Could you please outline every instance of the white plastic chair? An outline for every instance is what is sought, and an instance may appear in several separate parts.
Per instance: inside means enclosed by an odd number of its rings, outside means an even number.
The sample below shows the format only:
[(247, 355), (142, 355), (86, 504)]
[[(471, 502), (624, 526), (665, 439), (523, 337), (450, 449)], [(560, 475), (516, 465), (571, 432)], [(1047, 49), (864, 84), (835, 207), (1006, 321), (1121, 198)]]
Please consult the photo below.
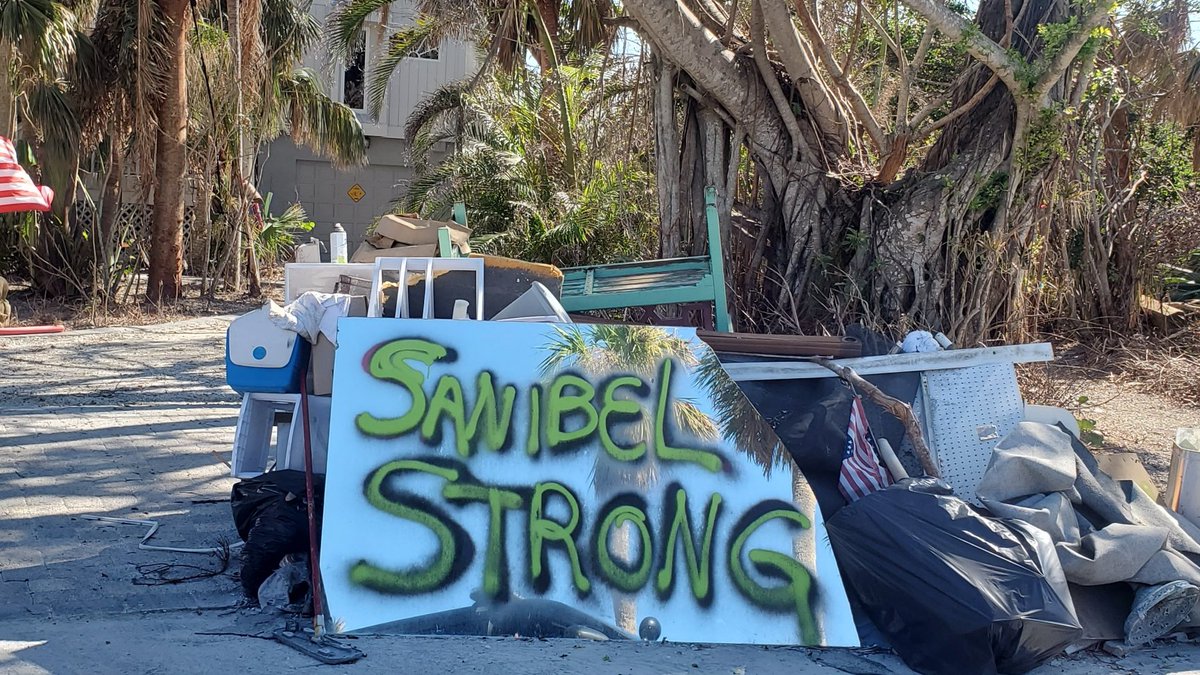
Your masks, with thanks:
[(412, 273), (420, 273), (424, 275), (425, 289), (421, 318), (434, 318), (434, 273), (456, 271), (469, 271), (475, 273), (475, 296), (474, 311), (476, 320), (484, 320), (484, 264), (481, 258), (422, 258), (408, 257), (404, 258), (376, 258), (372, 279), (370, 302), (367, 317), (382, 317), (383, 309), (381, 295), (384, 272), (394, 271), (398, 273), (398, 287), (395, 318), (410, 318), (410, 309), (408, 305), (408, 276)]

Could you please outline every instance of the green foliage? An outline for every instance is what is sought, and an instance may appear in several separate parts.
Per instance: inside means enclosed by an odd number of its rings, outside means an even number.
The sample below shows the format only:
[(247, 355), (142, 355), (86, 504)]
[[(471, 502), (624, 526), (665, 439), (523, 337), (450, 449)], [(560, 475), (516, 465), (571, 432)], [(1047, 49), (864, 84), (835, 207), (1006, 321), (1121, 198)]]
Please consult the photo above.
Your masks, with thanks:
[(1138, 190), (1155, 205), (1165, 205), (1177, 203), (1189, 188), (1194, 188), (1196, 179), (1191, 162), (1192, 140), (1188, 138), (1186, 130), (1173, 123), (1159, 123), (1151, 126), (1146, 141), (1140, 144), (1142, 165), (1147, 177)]
[(272, 195), (268, 195), (263, 206), (264, 216), (264, 226), (257, 238), (256, 246), (261, 260), (278, 263), (290, 257), (299, 236), (312, 230), (316, 224), (308, 219), (301, 204), (293, 203), (278, 216), (269, 215)]
[(1079, 16), (1071, 16), (1066, 22), (1039, 24), (1037, 28), (1037, 32), (1043, 44), (1041, 58), (1047, 60), (1055, 58), (1063, 49), (1071, 38), (1079, 28)]
[[(615, 151), (625, 131), (611, 126), (609, 112), (628, 98), (628, 88), (614, 86), (612, 71), (602, 91), (599, 65), (560, 68), (554, 83), (534, 72), (520, 78), (497, 74), (472, 91), (461, 83), (442, 87), (417, 106), (406, 125), (418, 174), (399, 201), (400, 210), (445, 216), (455, 201), (465, 202), (474, 236), (473, 247), (482, 251), (563, 265), (642, 258), (651, 252), (654, 241), (655, 196), (644, 156), (633, 159)], [(437, 163), (430, 152), (440, 142), (454, 143), (458, 151)], [(564, 169), (568, 146), (572, 147), (580, 180), (576, 180)], [(570, 124), (562, 125), (560, 100), (548, 91), (552, 85), (561, 88)]]
[(997, 171), (988, 177), (987, 181), (979, 188), (969, 204), (969, 208), (974, 211), (984, 211), (998, 207), (1004, 198), (1008, 187), (1009, 176), (1007, 172)]
[(1064, 127), (1068, 113), (1060, 106), (1053, 106), (1039, 110), (1029, 124), (1026, 134), (1024, 147), (1019, 150), (1017, 160), (1025, 171), (1032, 173), (1038, 172), (1050, 164), (1055, 158), (1060, 157), (1066, 152)]

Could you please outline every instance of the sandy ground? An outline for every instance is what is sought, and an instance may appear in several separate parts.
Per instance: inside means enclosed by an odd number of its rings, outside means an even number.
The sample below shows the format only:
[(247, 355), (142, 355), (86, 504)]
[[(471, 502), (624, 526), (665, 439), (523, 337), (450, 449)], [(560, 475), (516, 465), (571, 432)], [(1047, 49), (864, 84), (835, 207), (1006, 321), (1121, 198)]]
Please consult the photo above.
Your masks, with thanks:
[[(261, 638), (261, 631), (247, 626), (263, 616), (239, 605), (240, 595), (232, 569), (203, 580), (164, 586), (145, 586), (155, 564), (215, 566), (213, 558), (139, 550), (140, 528), (82, 520), (86, 514), (159, 521), (164, 528), (155, 541), (186, 546), (208, 545), (234, 537), (227, 500), (233, 480), (219, 459), (230, 448), (238, 398), (224, 386), (222, 358), (225, 317), (211, 317), (160, 325), (75, 331), (53, 336), (0, 339), (0, 617), (0, 673), (205, 673), (231, 670), (276, 672), (316, 666), (309, 658)], [(616, 643), (506, 638), (423, 638), (365, 637), (355, 641), (368, 657), (348, 670), (355, 672), (602, 673), (910, 673), (894, 656), (861, 651), (715, 645)], [(1148, 452), (1148, 467), (1161, 464), (1149, 454), (1167, 452), (1169, 430), (1195, 419), (1195, 411), (1103, 383), (1088, 383), (1100, 427), (1111, 440)], [(1038, 670), (1037, 674), (1154, 673), (1200, 673), (1200, 645), (1164, 641), (1122, 659), (1095, 651), (1057, 659)], [(1117, 422), (1131, 411), (1144, 416), (1144, 423), (1127, 431)]]

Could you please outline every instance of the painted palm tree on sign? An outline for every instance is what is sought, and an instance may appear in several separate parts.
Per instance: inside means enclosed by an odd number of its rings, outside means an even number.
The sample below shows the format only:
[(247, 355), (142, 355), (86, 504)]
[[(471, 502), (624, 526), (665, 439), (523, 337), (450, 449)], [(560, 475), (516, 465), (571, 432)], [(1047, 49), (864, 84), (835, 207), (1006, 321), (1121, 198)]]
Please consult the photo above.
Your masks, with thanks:
[[(773, 428), (757, 411), (739, 387), (724, 369), (715, 352), (708, 350), (701, 358), (696, 370), (698, 382), (710, 393), (723, 437), (746, 455), (768, 475), (775, 469), (789, 471), (792, 478), (792, 496), (794, 505), (804, 514), (811, 517), (817, 510), (816, 496), (786, 448), (779, 439)], [(797, 560), (816, 576), (816, 542), (814, 530), (810, 528), (797, 533), (793, 541), (793, 552)], [(816, 628), (820, 638), (825, 637), (819, 611), (816, 615)]]
[[(645, 382), (653, 382), (663, 361), (670, 359), (683, 366), (694, 367), (698, 361), (690, 343), (661, 328), (645, 326), (618, 326), (597, 325), (585, 327), (560, 327), (544, 347), (549, 353), (540, 366), (544, 375), (576, 367), (596, 380), (618, 374), (630, 374)], [(613, 430), (614, 435), (621, 434), (620, 443), (627, 446), (645, 442), (647, 451), (641, 461), (634, 463), (617, 461), (600, 449), (596, 449), (592, 477), (593, 488), (602, 502), (622, 492), (632, 491), (642, 493), (657, 482), (662, 468), (656, 459), (651, 421), (646, 414), (637, 420)], [(716, 424), (690, 400), (675, 400), (672, 412), (673, 421), (680, 431), (694, 438), (712, 440), (719, 434)], [(631, 633), (637, 630), (636, 602), (632, 596), (614, 592), (613, 604), (616, 625)], [(612, 540), (614, 558), (629, 565), (634, 561), (631, 548), (631, 524), (618, 528)]]

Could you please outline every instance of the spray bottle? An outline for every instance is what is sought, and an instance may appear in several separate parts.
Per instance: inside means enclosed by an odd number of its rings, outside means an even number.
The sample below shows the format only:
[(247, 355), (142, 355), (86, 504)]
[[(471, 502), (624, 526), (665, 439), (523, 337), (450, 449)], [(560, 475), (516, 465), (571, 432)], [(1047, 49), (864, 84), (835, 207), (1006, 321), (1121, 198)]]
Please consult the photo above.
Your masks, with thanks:
[(331, 262), (336, 263), (346, 263), (348, 259), (348, 254), (346, 233), (340, 223), (336, 222), (330, 235), (330, 247), (329, 247)]

